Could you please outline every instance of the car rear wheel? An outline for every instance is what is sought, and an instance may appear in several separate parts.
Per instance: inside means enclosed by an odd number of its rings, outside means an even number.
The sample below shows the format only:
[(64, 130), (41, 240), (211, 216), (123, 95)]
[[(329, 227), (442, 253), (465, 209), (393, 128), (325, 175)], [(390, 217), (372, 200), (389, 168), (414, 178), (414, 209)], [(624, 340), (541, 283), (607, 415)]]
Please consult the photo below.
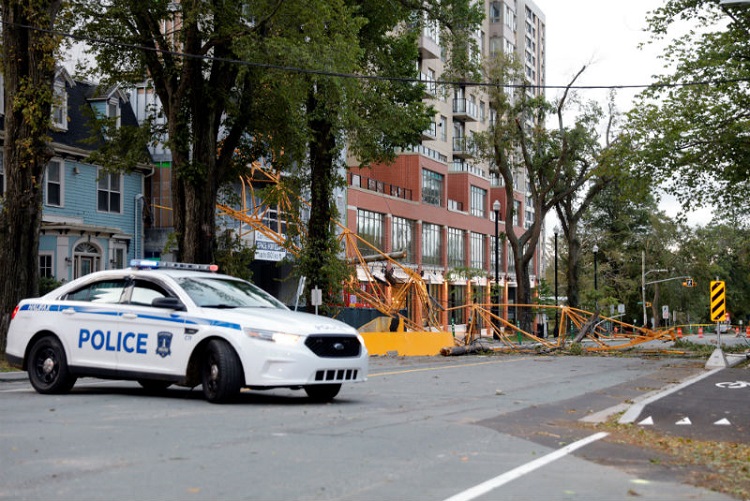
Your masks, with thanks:
[(46, 336), (36, 341), (29, 352), (28, 373), (31, 384), (37, 392), (44, 394), (58, 394), (67, 393), (74, 385), (77, 378), (70, 374), (64, 349), (59, 340), (52, 336)]
[(243, 375), (241, 365), (236, 354), (230, 345), (226, 341), (214, 339), (207, 344), (201, 372), (204, 397), (211, 403), (221, 403), (229, 401), (236, 397), (243, 385)]
[(321, 384), (319, 385), (308, 385), (304, 387), (304, 389), (310, 399), (319, 402), (327, 402), (333, 400), (338, 394), (341, 388), (342, 384)]

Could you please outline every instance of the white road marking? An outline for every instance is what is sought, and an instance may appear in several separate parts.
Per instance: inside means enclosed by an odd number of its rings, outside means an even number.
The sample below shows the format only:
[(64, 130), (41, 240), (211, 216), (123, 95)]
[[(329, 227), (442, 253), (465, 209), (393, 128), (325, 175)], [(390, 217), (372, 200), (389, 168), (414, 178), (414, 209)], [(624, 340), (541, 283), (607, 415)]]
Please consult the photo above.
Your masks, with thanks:
[(603, 438), (609, 434), (605, 432), (600, 432), (568, 445), (542, 457), (513, 469), (494, 478), (477, 485), (446, 499), (445, 501), (469, 501), (485, 494), (507, 483), (565, 456), (578, 449)]
[(692, 384), (711, 375), (712, 375), (722, 369), (719, 368), (710, 370), (695, 377), (686, 380), (679, 384), (664, 391), (660, 390), (649, 395), (644, 399), (633, 405), (623, 414), (619, 420), (619, 424), (628, 424), (634, 422), (639, 416), (647, 404), (657, 400)]
[(646, 418), (638, 423), (640, 425), (653, 425), (654, 423), (653, 418), (650, 416)]
[(675, 425), (690, 425), (692, 424), (691, 420), (687, 417), (684, 418), (675, 422)]
[(731, 425), (731, 423), (726, 417), (715, 422), (714, 425)]

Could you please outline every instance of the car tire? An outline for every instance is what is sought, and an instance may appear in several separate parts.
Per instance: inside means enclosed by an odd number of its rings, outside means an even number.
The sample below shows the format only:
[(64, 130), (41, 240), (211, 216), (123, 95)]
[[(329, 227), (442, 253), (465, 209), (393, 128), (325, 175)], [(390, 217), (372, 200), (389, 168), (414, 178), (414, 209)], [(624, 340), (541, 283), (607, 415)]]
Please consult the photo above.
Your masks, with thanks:
[(222, 403), (230, 401), (236, 397), (243, 385), (244, 379), (240, 362), (232, 347), (226, 341), (215, 339), (207, 343), (201, 369), (201, 374), (204, 397), (211, 403)]
[(166, 390), (172, 383), (168, 381), (156, 380), (149, 380), (143, 379), (138, 381), (139, 385), (145, 390), (150, 393), (160, 393)]
[(342, 384), (320, 384), (318, 385), (308, 385), (304, 387), (304, 389), (310, 399), (317, 402), (328, 402), (333, 400), (338, 394), (341, 388)]
[(55, 336), (46, 336), (37, 340), (33, 345), (29, 353), (29, 358), (27, 367), (30, 383), (39, 394), (60, 394), (67, 393), (74, 385), (77, 378), (70, 373), (64, 348)]

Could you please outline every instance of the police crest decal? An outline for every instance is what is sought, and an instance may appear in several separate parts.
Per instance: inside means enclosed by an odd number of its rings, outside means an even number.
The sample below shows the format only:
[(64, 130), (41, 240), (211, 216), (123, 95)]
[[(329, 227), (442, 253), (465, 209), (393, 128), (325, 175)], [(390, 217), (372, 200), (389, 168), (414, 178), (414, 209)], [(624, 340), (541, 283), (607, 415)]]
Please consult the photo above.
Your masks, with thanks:
[(169, 332), (163, 331), (157, 333), (157, 344), (156, 353), (164, 358), (171, 355), (171, 345), (173, 334)]

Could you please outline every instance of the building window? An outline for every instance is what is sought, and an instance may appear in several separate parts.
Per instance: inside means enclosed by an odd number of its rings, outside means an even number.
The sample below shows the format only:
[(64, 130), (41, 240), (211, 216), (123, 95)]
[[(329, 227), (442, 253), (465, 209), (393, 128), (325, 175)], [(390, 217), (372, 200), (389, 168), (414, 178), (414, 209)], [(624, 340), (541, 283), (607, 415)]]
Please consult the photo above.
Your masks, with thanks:
[(393, 217), (392, 226), (392, 246), (394, 251), (406, 251), (405, 262), (412, 263), (416, 262), (415, 257), (415, 242), (414, 238), (415, 228), (415, 221), (398, 217)]
[(481, 188), (475, 186), (471, 186), (470, 190), (471, 204), (471, 213), (472, 215), (484, 218), (486, 214), (487, 195), (487, 191)]
[(53, 278), (54, 276), (53, 272), (52, 259), (53, 256), (50, 254), (39, 254), (39, 266), (40, 278)]
[(464, 231), (456, 228), (448, 228), (448, 266), (452, 268), (458, 268), (465, 267), (464, 238)]
[(489, 9), (489, 17), (491, 23), (497, 23), (501, 21), (501, 2), (491, 2)]
[(62, 162), (57, 160), (51, 160), (47, 166), (45, 180), (45, 185), (46, 205), (53, 206), (62, 207), (63, 203), (62, 198)]
[(67, 94), (64, 82), (56, 82), (54, 88), (54, 93), (51, 114), (52, 124), (54, 128), (61, 130), (68, 130), (67, 117)]
[(117, 174), (100, 172), (99, 175), (100, 176), (97, 187), (98, 211), (114, 213), (121, 213), (121, 202), (122, 198), (121, 187), (121, 175)]
[(484, 235), (479, 233), (471, 232), (470, 237), (470, 267), (474, 269), (483, 270), (486, 268), (486, 261), (485, 242)]
[[(384, 235), (384, 215), (379, 213), (361, 209), (357, 210), (357, 233), (361, 239), (370, 244), (378, 250), (383, 250), (385, 242)], [(358, 245), (361, 253), (368, 254), (373, 253), (373, 249), (364, 243), (360, 241)]]
[(425, 264), (441, 266), (442, 244), (440, 236), (440, 228), (438, 225), (427, 223), (423, 223), (422, 228), (422, 263)]
[(444, 176), (438, 173), (423, 168), (422, 173), (422, 202), (428, 204), (436, 206), (442, 206), (444, 183)]
[(449, 314), (453, 323), (458, 324), (463, 324), (465, 321), (465, 308), (460, 307), (466, 305), (466, 285), (457, 285), (451, 284), (449, 287), (448, 300)]
[(126, 249), (124, 246), (116, 245), (112, 250), (111, 265), (111, 269), (121, 269), (125, 268), (125, 263)]
[[(490, 250), (492, 257), (490, 266), (490, 270), (494, 278), (495, 272), (495, 259), (497, 256), (497, 261), (499, 268), (497, 271), (498, 274), (503, 272), (504, 253), (503, 240), (502, 238), (496, 238), (493, 234), (490, 238)], [(495, 254), (497, 251), (497, 255)]]
[(513, 224), (516, 227), (520, 226), (521, 206), (521, 202), (516, 200), (517, 201), (514, 201)]
[(440, 140), (444, 142), (448, 141), (447, 140), (447, 119), (446, 117), (441, 115), (440, 118)]

